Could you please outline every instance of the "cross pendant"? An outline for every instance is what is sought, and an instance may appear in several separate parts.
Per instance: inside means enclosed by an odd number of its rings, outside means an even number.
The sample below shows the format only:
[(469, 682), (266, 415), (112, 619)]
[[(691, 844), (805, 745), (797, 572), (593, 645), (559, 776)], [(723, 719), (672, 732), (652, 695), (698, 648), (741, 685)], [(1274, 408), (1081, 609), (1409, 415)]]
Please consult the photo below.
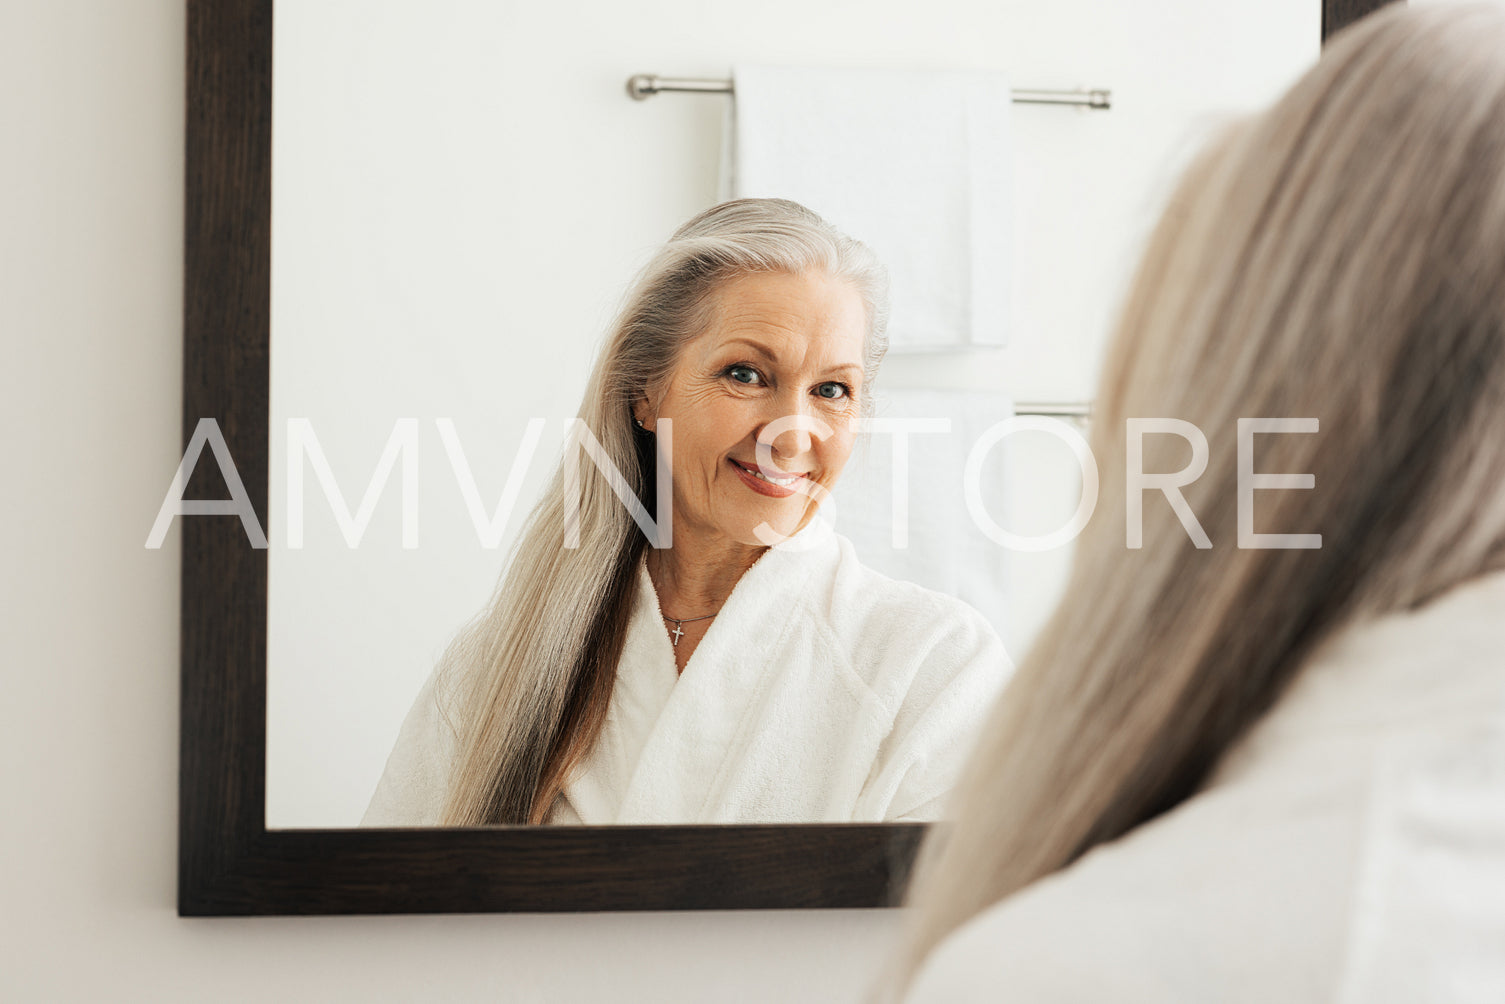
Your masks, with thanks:
[(672, 633), (674, 647), (676, 647), (684, 633), (681, 627), (681, 622), (677, 622), (674, 630)]

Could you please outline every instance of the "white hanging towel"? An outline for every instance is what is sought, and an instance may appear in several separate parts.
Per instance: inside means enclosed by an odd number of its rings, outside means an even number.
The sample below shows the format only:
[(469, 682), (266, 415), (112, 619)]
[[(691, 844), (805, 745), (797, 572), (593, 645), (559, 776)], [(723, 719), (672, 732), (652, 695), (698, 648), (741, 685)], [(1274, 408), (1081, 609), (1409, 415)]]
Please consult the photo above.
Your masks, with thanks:
[(890, 269), (892, 285), (891, 352), (920, 352), (1006, 345), (1010, 310), (1010, 87), (1004, 74), (986, 71), (890, 71), (738, 66), (734, 72), (735, 95), (721, 188), (725, 197), (781, 197), (800, 202), (873, 249)]
[[(987, 432), (1014, 415), (1009, 397), (997, 392), (934, 390), (897, 390), (877, 393), (871, 434), (863, 437), (835, 489), (829, 510), (837, 531), (850, 540), (861, 563), (886, 575), (957, 597), (983, 614), (1001, 636), (1008, 637), (1008, 551), (986, 534), (964, 500), (966, 460)], [(979, 449), (978, 496), (988, 519), (1008, 528), (1010, 487), (1007, 438)]]

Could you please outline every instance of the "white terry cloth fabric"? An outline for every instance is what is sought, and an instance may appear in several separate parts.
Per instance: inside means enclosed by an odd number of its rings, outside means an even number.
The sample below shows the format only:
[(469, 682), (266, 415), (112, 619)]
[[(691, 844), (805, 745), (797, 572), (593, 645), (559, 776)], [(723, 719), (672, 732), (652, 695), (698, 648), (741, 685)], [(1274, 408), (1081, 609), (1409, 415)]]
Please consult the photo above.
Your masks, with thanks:
[(890, 351), (901, 352), (1004, 346), (1008, 336), (1011, 229), (1010, 87), (1004, 74), (984, 71), (934, 72), (739, 66), (733, 71), (735, 94), (723, 163), (722, 191), (726, 197), (780, 197), (802, 202), (845, 232), (869, 245), (889, 268), (891, 279)]
[(1155, 1002), (1186, 1001), (1380, 1004), (1505, 1001), (1505, 572), (1463, 584), (1419, 610), (1353, 626), (1318, 651), (1276, 707), (1228, 754), (1204, 790), (1175, 809), (981, 914), (944, 941), (920, 972), (908, 998), (913, 1004), (1002, 1000)]
[[(834, 489), (832, 503), (823, 509), (852, 543), (862, 563), (887, 575), (958, 597), (982, 613), (1001, 636), (1007, 636), (1009, 566), (1006, 549), (987, 535), (969, 511), (963, 494), (966, 459), (985, 434), (1014, 415), (1008, 396), (994, 392), (938, 390), (895, 390), (878, 393), (870, 428)], [(980, 454), (978, 489), (989, 520), (1008, 528), (1011, 490), (1006, 438)]]
[[(783, 546), (770, 550), (742, 577), (680, 676), (650, 578), (644, 566), (602, 736), (549, 818), (551, 823), (618, 824), (775, 823), (937, 819), (979, 725), (1011, 669), (997, 635), (976, 611), (949, 597), (862, 568), (848, 542), (816, 523)], [(425, 826), (437, 824), (456, 744), (430, 680), (404, 723), (362, 826)]]

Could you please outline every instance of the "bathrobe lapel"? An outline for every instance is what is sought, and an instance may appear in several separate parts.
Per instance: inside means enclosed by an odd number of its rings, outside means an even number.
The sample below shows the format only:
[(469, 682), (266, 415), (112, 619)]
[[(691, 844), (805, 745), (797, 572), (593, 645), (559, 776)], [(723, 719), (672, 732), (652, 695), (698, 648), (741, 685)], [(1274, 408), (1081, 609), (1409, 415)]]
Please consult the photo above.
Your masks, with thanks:
[(678, 683), (678, 674), (671, 645), (662, 627), (656, 595), (645, 567), (640, 564), (633, 615), (629, 623), (605, 724), (595, 747), (564, 792), (570, 808), (584, 825), (610, 825), (619, 821), (622, 800), (644, 748)]

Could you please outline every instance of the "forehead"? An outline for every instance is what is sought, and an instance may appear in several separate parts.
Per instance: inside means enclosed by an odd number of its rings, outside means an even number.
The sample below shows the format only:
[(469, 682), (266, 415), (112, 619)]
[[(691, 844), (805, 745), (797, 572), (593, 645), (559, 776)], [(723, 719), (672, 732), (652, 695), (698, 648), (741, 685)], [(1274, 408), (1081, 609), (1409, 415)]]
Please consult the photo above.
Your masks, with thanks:
[(750, 341), (791, 362), (861, 363), (868, 324), (865, 304), (853, 284), (817, 271), (801, 273), (764, 272), (741, 275), (724, 282), (712, 296), (710, 319), (705, 331), (695, 342), (701, 352), (715, 352), (735, 341)]

